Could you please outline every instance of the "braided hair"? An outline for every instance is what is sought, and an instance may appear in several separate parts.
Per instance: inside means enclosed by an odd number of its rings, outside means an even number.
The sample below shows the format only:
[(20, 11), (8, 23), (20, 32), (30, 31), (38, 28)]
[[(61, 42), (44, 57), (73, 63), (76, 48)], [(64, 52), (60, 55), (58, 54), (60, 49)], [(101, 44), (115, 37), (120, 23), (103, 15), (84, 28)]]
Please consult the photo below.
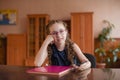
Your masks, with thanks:
[[(68, 59), (71, 63), (72, 65), (73, 63), (73, 58), (75, 55), (75, 53), (72, 46), (74, 43), (69, 37), (69, 34), (67, 34), (67, 37), (65, 43), (66, 50), (65, 50), (68, 55)], [(68, 27), (66, 23), (60, 20), (53, 20), (51, 21), (50, 21), (46, 27), (47, 28), (47, 32), (49, 35), (49, 32), (50, 34), (49, 29), (53, 24), (58, 23), (63, 24), (67, 31), (67, 27)], [(52, 44), (49, 44), (47, 49), (48, 51), (48, 58), (49, 64), (51, 64), (51, 60), (52, 50), (50, 46)]]

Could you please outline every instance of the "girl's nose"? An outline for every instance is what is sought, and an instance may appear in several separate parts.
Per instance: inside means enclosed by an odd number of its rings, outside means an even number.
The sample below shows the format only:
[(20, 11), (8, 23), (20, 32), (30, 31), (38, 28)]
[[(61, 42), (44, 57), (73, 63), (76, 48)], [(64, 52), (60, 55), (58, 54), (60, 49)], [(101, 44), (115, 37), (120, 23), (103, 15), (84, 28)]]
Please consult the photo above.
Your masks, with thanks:
[(57, 32), (56, 36), (59, 37), (61, 37), (61, 33), (59, 32)]

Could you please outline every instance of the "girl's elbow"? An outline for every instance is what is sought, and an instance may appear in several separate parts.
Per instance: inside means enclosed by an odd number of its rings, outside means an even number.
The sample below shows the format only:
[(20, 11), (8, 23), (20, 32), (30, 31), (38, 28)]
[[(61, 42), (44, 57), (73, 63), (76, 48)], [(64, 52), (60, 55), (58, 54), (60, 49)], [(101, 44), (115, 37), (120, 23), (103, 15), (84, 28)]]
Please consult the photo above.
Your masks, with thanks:
[(35, 66), (40, 66), (39, 62), (35, 60), (34, 63)]

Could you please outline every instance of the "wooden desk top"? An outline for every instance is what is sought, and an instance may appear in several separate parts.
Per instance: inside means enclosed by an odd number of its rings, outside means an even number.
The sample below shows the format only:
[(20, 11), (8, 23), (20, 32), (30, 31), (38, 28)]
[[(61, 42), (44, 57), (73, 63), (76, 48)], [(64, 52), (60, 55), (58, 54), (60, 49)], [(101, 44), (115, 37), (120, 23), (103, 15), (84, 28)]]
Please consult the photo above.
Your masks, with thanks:
[(26, 70), (33, 68), (34, 67), (28, 67), (16, 66), (12, 66), (0, 65), (0, 80), (119, 80), (120, 69), (106, 69), (108, 68), (102, 69), (96, 69), (98, 68), (88, 69), (87, 70), (80, 72), (72, 72), (68, 74), (61, 77), (51, 76), (42, 75), (36, 74), (31, 74), (26, 72)]

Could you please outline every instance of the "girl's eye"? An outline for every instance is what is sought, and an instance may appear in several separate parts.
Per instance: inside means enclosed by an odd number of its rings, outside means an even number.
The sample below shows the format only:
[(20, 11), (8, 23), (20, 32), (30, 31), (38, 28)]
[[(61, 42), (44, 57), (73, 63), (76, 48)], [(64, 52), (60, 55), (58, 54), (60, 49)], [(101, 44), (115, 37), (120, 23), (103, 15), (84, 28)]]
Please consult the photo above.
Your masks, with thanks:
[(62, 34), (66, 31), (64, 30), (60, 30), (59, 32), (55, 31), (50, 34), (53, 35), (58, 35), (58, 33)]
[(52, 35), (54, 35), (58, 34), (58, 32), (53, 32)]
[(65, 31), (63, 30), (58, 31), (61, 33), (62, 33)]

